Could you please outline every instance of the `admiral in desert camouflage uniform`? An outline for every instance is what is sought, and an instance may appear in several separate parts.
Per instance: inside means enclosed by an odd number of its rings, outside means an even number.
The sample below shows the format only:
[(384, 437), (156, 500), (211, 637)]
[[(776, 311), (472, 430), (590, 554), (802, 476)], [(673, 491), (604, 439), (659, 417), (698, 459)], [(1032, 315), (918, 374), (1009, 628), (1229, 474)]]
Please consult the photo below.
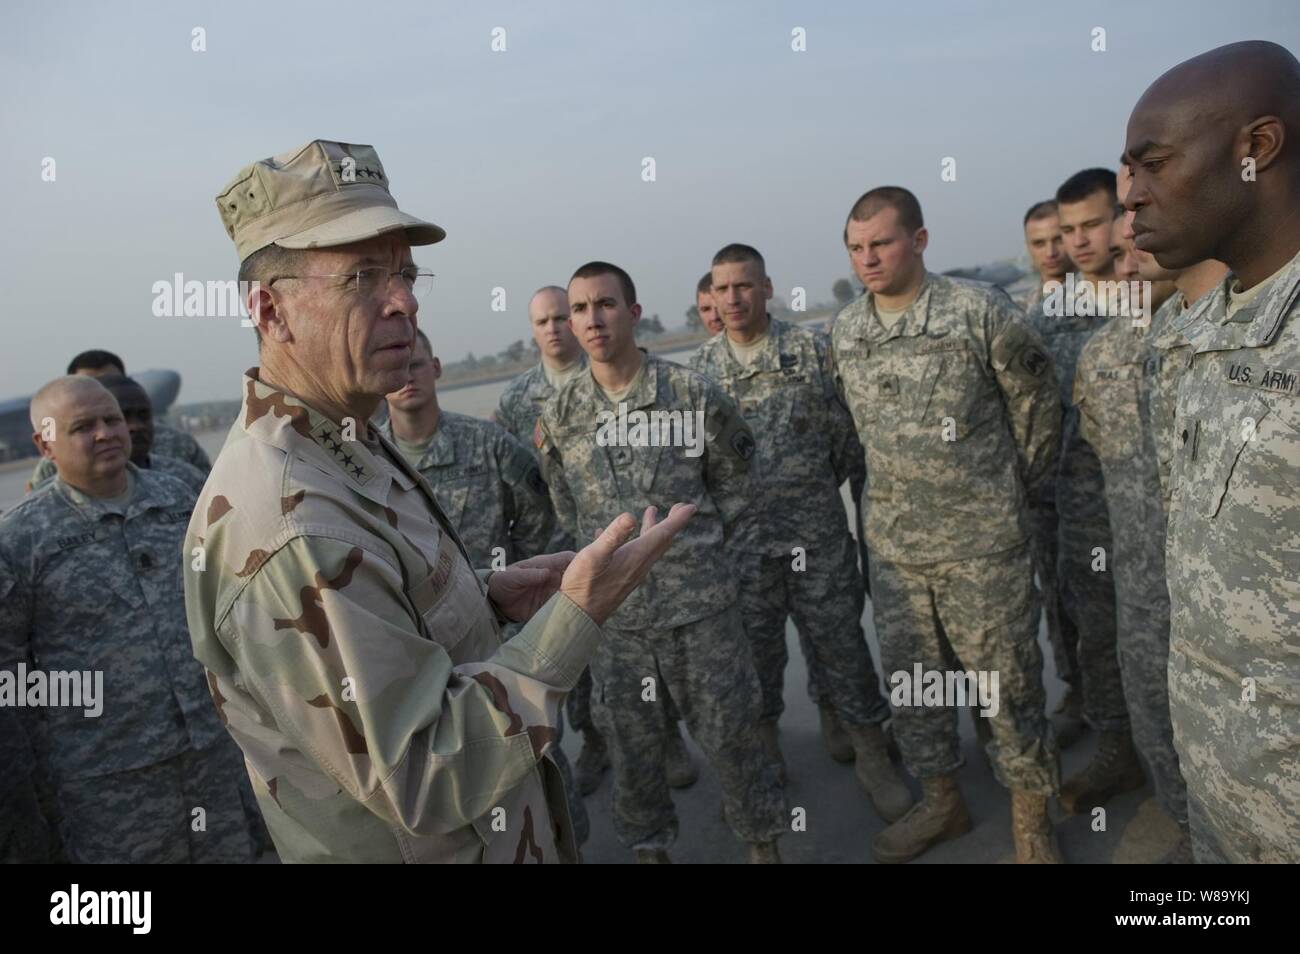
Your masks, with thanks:
[(1135, 213), (1136, 244), (1167, 268), (1178, 269), (1215, 258), (1234, 272), (1173, 322), (1169, 330), (1188, 341), (1188, 364), (1178, 385), (1167, 559), (1171, 608), (1169, 687), (1174, 739), (1187, 785), (1192, 842), (1197, 862), (1300, 862), (1300, 662), (1295, 635), (1300, 631), (1300, 336), (1300, 158), (1293, 139), (1300, 126), (1300, 64), (1290, 52), (1272, 42), (1254, 41), (1223, 46), (1171, 68), (1147, 89), (1130, 115), (1124, 159), (1135, 175), (1125, 206)]
[[(1033, 575), (1027, 496), (1051, 471), (1059, 441), (1060, 406), (1051, 359), (1003, 292), (926, 272), (922, 256), (928, 239), (919, 204), (905, 188), (881, 187), (862, 195), (851, 210), (844, 235), (852, 266), (868, 292), (842, 310), (833, 323), (832, 346), (838, 380), (865, 450), (869, 480), (863, 507), (866, 539), (871, 555), (873, 610), (886, 679), (912, 676), (915, 664), (935, 673), (958, 667), (1000, 673), (999, 709), (992, 715), (991, 759), (998, 779), (1012, 790), (1012, 828), (1018, 861), (1060, 860), (1045, 803), (1059, 787), (1055, 743), (1045, 715), (1041, 655), (1037, 641), (1039, 606)], [(879, 861), (900, 863), (971, 827), (955, 774), (962, 763), (954, 709), (897, 705), (893, 730), (907, 768), (922, 781), (924, 800), (873, 840), (873, 853)]]
[[(247, 166), (219, 196), (219, 210), (241, 258), (241, 279), (256, 281), (247, 303), (257, 325), (261, 366), (245, 374), (241, 414), (219, 456), (189, 528), (187, 547), (202, 552), (204, 564), (186, 574), (186, 601), (194, 652), (207, 669), (209, 686), (222, 720), (245, 754), (254, 789), (281, 857), (287, 861), (562, 861), (576, 858), (561, 782), (550, 756), (562, 701), (602, 638), (599, 624), (622, 600), (692, 512), (681, 507), (657, 527), (651, 514), (637, 542), (618, 548), (634, 521), (623, 514), (584, 552), (543, 557), (479, 576), (428, 485), (367, 421), (382, 400), (407, 380), (423, 274), (411, 262), (410, 245), (440, 241), (444, 230), (398, 211), (377, 155), (371, 147), (316, 140), (295, 151)], [(507, 619), (528, 622), (517, 636), (502, 643), (497, 626)]]
[(911, 807), (912, 799), (890, 762), (880, 725), (890, 716), (861, 626), (861, 578), (839, 488), (847, 480), (863, 481), (866, 468), (851, 416), (837, 394), (831, 369), (829, 340), (819, 333), (772, 319), (765, 311), (773, 289), (762, 256), (749, 245), (729, 245), (713, 256), (712, 293), (726, 329), (692, 354), (690, 365), (722, 387), (735, 400), (755, 436), (756, 450), (750, 464), (752, 511), (744, 520), (747, 532), (728, 542), (739, 568), (742, 615), (763, 690), (761, 733), (776, 759), (781, 759), (776, 726), (783, 709), (783, 684), (786, 661), (786, 618), (793, 615), (811, 672), (818, 672), (823, 726), (833, 721), (842, 725), (855, 754), (859, 778), (881, 816), (894, 822)]
[[(593, 659), (593, 714), (609, 746), (614, 768), (614, 821), (617, 837), (644, 862), (664, 862), (678, 831), (664, 764), (666, 731), (657, 688), (666, 684), (694, 737), (719, 775), (726, 817), (736, 834), (750, 845), (751, 862), (777, 862), (776, 838), (787, 825), (777, 764), (767, 756), (756, 734), (761, 692), (738, 609), (736, 582), (723, 547), (749, 503), (748, 464), (754, 448), (752, 435), (729, 397), (700, 374), (637, 350), (633, 330), (640, 313), (631, 279), (617, 266), (595, 261), (577, 269), (568, 290), (575, 332), (592, 365), (548, 402), (538, 423), (538, 444), (560, 522), (579, 539), (588, 538), (610, 515), (685, 499), (698, 505), (698, 513), (674, 546), (673, 558), (656, 566), (645, 583), (609, 621), (610, 636)], [(676, 431), (658, 424), (675, 418)], [(716, 568), (705, 578), (700, 571), (705, 565)]]
[(93, 377), (69, 376), (50, 383), (32, 399), (32, 419), (41, 444), (46, 418), (54, 422), (58, 475), (0, 519), (0, 669), (103, 674), (99, 713), (83, 695), (83, 705), (17, 709), (35, 751), (37, 781), (48, 777), (67, 859), (87, 863), (250, 862), (255, 846), (241, 800), (241, 785), (246, 785), (239, 754), (224, 733), (209, 700), (202, 669), (191, 658), (182, 591), (182, 537), (196, 494), (172, 476), (138, 468), (127, 460), (130, 436), (115, 398)]

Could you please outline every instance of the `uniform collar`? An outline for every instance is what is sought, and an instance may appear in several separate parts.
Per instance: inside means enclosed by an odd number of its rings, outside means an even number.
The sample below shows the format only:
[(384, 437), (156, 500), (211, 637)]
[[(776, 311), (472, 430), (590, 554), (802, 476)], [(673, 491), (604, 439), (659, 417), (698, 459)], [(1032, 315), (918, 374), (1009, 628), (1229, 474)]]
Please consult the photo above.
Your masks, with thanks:
[[(298, 398), (260, 381), (257, 367), (245, 372), (242, 405), (237, 425), (252, 438), (304, 459), (349, 485), (357, 492), (381, 506), (386, 504), (392, 480), (388, 472), (360, 440), (346, 440), (340, 427)], [(363, 434), (370, 425), (366, 420), (355, 423), (357, 434)]]
[[(629, 410), (651, 406), (656, 400), (658, 392), (659, 361), (643, 349), (639, 349), (643, 357), (643, 366), (634, 387), (623, 400)], [(608, 409), (609, 401), (588, 366), (587, 372), (577, 378), (577, 395), (594, 411)]]
[[(438, 426), (422, 453), (414, 469), (421, 471), (428, 467), (450, 465), (456, 461), (455, 443), (448, 431), (447, 424), (448, 413), (440, 408)], [(381, 427), (381, 431), (391, 444), (398, 447), (392, 425), (391, 415)]]
[(191, 503), (177, 489), (175, 483), (167, 480), (156, 481), (144, 476), (147, 472), (128, 461), (126, 467), (132, 476), (132, 494), (120, 512), (103, 508), (100, 498), (94, 498), (64, 482), (60, 477), (55, 477), (55, 492), (71, 507), (89, 521), (96, 522), (108, 513), (120, 513), (126, 520), (151, 509), (164, 509)]
[(1181, 317), (1175, 317), (1169, 326), (1180, 332), (1190, 341), (1197, 352), (1227, 350), (1243, 347), (1257, 347), (1270, 344), (1278, 333), (1286, 316), (1300, 300), (1300, 255), (1253, 299), (1230, 317), (1228, 313), (1229, 291), (1238, 279), (1231, 272), (1211, 291), (1205, 295)]
[(874, 293), (868, 292), (864, 297), (866, 316), (864, 330), (866, 339), (874, 342), (881, 343), (900, 337), (916, 337), (924, 333), (928, 325), (930, 296), (934, 286), (934, 275), (927, 271), (921, 287), (916, 298), (906, 309), (895, 325), (890, 329), (886, 329), (877, 312)]
[(779, 356), (786, 325), (768, 314), (768, 325), (765, 338), (752, 363), (747, 365), (739, 360), (734, 353), (724, 330), (716, 338), (724, 367), (729, 372), (731, 377), (747, 377), (760, 372), (780, 370)]

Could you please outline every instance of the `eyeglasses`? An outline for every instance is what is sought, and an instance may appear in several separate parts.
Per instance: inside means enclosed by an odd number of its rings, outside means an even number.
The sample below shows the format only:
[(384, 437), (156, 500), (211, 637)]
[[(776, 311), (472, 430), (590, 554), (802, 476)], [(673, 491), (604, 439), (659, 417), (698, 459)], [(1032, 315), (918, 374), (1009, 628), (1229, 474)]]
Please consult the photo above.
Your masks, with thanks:
[(434, 273), (411, 266), (394, 271), (384, 266), (368, 266), (349, 273), (330, 273), (315, 275), (285, 275), (272, 278), (267, 285), (283, 279), (312, 279), (343, 278), (348, 280), (348, 290), (364, 300), (376, 298), (387, 289), (393, 276), (399, 276), (407, 289), (418, 299), (427, 295), (432, 289)]

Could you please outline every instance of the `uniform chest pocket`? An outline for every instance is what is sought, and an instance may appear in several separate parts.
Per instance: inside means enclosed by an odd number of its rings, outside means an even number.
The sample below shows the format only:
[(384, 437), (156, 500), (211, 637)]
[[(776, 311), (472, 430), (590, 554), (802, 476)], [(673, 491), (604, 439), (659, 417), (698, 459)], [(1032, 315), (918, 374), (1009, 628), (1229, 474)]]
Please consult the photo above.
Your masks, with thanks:
[(1128, 458), (1140, 452), (1142, 443), (1140, 400), (1143, 365), (1123, 365), (1118, 367), (1099, 369), (1089, 376), (1085, 398), (1080, 403), (1080, 410), (1085, 422), (1085, 436), (1100, 458), (1107, 460), (1120, 460)]
[(923, 399), (918, 402), (919, 410), (918, 420), (924, 424), (937, 426), (936, 434), (943, 433), (946, 439), (962, 440), (998, 406), (983, 400), (988, 383), (974, 352), (964, 346), (948, 346), (941, 350), (919, 351), (914, 359), (920, 370), (919, 388)]
[(487, 613), (487, 607), (476, 576), (462, 557), (450, 537), (444, 536), (440, 544), (438, 559), (429, 575), (410, 589), (410, 598), (425, 625), (427, 635), (449, 652), (464, 639), (476, 622)]

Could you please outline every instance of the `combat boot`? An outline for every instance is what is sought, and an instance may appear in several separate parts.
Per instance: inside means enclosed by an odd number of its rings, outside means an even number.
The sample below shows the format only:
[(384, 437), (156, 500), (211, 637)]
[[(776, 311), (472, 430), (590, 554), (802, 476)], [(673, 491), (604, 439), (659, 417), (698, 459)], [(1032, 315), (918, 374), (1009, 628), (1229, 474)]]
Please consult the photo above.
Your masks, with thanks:
[(833, 708), (827, 705), (819, 705), (820, 728), (823, 741), (830, 756), (835, 762), (846, 763), (853, 762), (855, 757), (854, 750)]
[(773, 840), (768, 842), (750, 843), (749, 848), (749, 864), (781, 864), (782, 862), (777, 846), (777, 842)]
[(1056, 737), (1058, 750), (1062, 751), (1070, 747), (1080, 739), (1087, 728), (1083, 718), (1083, 701), (1081, 688), (1067, 683), (1066, 693), (1052, 714), (1051, 719)]
[(787, 780), (787, 774), (786, 767), (778, 739), (778, 728), (776, 720), (765, 720), (758, 723), (759, 735), (764, 751), (778, 767), (780, 784), (784, 785)]
[(671, 859), (666, 850), (662, 849), (650, 849), (635, 849), (636, 864), (672, 864)]
[(668, 783), (672, 789), (683, 789), (692, 785), (698, 780), (699, 774), (698, 768), (692, 759), (678, 728), (671, 725), (666, 741), (665, 764)]
[(902, 817), (877, 835), (872, 842), (872, 853), (879, 863), (902, 863), (917, 857), (934, 845), (969, 832), (971, 828), (971, 821), (955, 774), (922, 778), (923, 799)]
[(855, 772), (878, 814), (888, 822), (896, 822), (905, 815), (914, 803), (912, 796), (888, 757), (883, 732), (878, 724), (864, 727), (846, 727), (845, 732), (856, 756)]
[(1101, 734), (1097, 751), (1086, 767), (1063, 784), (1060, 796), (1060, 804), (1069, 813), (1080, 813), (1102, 804), (1115, 795), (1141, 787), (1145, 780), (1128, 731), (1104, 730)]
[(580, 795), (587, 796), (594, 792), (599, 786), (602, 774), (610, 765), (608, 754), (604, 739), (594, 727), (588, 727), (583, 730), (583, 746), (575, 764), (575, 782)]
[(1017, 864), (1063, 864), (1053, 827), (1047, 813), (1047, 796), (1012, 789), (1012, 831), (1015, 850), (1015, 860)]

